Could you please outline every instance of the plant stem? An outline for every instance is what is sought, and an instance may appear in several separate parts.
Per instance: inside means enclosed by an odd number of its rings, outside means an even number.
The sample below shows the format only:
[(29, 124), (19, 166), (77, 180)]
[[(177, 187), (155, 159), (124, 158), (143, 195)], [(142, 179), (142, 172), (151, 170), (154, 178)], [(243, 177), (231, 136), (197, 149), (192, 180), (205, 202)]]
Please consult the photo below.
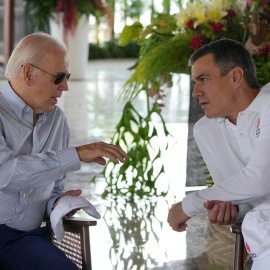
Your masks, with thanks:
[(147, 101), (147, 115), (149, 115), (150, 111), (150, 98), (148, 88), (146, 91), (145, 89)]

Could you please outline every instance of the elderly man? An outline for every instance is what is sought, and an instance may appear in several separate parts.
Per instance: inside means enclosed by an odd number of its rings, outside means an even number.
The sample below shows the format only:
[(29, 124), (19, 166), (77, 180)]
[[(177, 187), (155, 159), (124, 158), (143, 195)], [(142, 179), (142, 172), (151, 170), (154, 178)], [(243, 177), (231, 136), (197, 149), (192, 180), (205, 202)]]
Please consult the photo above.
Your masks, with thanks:
[(104, 156), (115, 162), (123, 162), (127, 157), (124, 151), (113, 145), (101, 142), (69, 148), (68, 144), (70, 135), (68, 125), (63, 112), (56, 105), (63, 92), (68, 90), (67, 80), (71, 77), (68, 71), (69, 60), (65, 45), (45, 33), (35, 33), (23, 38), (13, 52), (6, 67), (6, 76), (8, 81), (0, 94), (0, 222), (0, 269), (16, 270), (23, 269), (27, 270), (54, 269), (77, 269), (76, 265), (71, 262), (65, 255), (48, 240), (50, 233), (47, 228), (40, 228), (44, 215), (49, 216), (60, 198), (67, 195), (76, 196), (81, 195), (81, 190), (63, 192), (67, 172), (80, 169), (80, 161), (88, 163), (95, 162), (105, 166)]
[[(270, 83), (260, 89), (256, 77), (255, 65), (252, 58), (243, 45), (235, 41), (227, 39), (223, 39), (208, 44), (194, 52), (189, 61), (191, 67), (192, 79), (195, 86), (193, 94), (193, 98), (198, 98), (200, 104), (205, 112), (205, 116), (197, 122), (194, 128), (194, 135), (202, 155), (215, 182), (214, 186), (194, 193), (184, 198), (182, 202), (174, 204), (169, 212), (168, 221), (174, 231), (184, 231), (187, 226), (186, 221), (197, 214), (208, 209), (210, 222), (221, 224), (232, 224), (238, 218), (243, 217), (248, 210), (257, 211), (253, 217), (260, 215), (262, 209), (270, 208), (270, 143)], [(260, 233), (253, 225), (253, 234), (244, 234), (248, 252), (254, 258), (253, 269), (265, 270), (269, 268), (270, 252), (264, 252), (263, 258), (257, 248), (260, 244), (257, 238)], [(261, 215), (261, 219), (253, 218), (259, 222), (265, 221), (263, 226), (269, 230), (267, 215)], [(254, 212), (249, 212), (244, 219), (244, 224), (247, 216)], [(244, 225), (243, 231), (248, 231)], [(261, 243), (262, 248), (266, 243)]]

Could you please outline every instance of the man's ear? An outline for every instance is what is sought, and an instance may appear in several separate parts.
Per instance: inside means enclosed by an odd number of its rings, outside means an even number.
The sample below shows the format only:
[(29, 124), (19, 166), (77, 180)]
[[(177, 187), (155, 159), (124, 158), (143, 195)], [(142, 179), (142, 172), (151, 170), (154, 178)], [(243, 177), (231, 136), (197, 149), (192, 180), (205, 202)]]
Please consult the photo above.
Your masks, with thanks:
[(244, 79), (244, 72), (242, 68), (240, 67), (235, 67), (232, 71), (232, 77), (233, 83), (235, 86), (236, 87), (240, 86), (241, 82), (242, 83)]
[(27, 64), (26, 64), (22, 66), (23, 72), (23, 79), (25, 83), (25, 84), (29, 86), (31, 84), (33, 77), (33, 69), (31, 65)]

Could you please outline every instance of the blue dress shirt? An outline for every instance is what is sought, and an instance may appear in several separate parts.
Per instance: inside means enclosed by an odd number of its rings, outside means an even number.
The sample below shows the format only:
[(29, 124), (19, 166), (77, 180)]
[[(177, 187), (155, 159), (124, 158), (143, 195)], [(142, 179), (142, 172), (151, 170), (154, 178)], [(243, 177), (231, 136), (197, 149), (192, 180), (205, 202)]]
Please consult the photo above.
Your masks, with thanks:
[(63, 112), (57, 105), (52, 111), (44, 114), (40, 114), (37, 123), (33, 127), (33, 111), (12, 89), (8, 82), (0, 93), (0, 223), (19, 230), (28, 231), (36, 228), (40, 226), (44, 215), (50, 215), (54, 201), (63, 193), (67, 172), (80, 169), (80, 161), (75, 148), (68, 148), (69, 138), (70, 134), (67, 122)]

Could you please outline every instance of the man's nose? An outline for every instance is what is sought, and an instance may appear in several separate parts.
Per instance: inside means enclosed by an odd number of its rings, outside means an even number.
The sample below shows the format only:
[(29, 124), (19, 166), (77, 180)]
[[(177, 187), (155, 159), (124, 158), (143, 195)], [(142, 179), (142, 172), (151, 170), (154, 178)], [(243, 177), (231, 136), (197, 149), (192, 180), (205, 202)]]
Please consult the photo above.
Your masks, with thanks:
[(62, 91), (68, 91), (69, 90), (68, 87), (67, 79), (65, 78), (60, 84), (59, 86)]
[(194, 90), (193, 88), (192, 96), (193, 98), (197, 98), (201, 96), (202, 95), (202, 91), (199, 90), (198, 86), (194, 85)]

